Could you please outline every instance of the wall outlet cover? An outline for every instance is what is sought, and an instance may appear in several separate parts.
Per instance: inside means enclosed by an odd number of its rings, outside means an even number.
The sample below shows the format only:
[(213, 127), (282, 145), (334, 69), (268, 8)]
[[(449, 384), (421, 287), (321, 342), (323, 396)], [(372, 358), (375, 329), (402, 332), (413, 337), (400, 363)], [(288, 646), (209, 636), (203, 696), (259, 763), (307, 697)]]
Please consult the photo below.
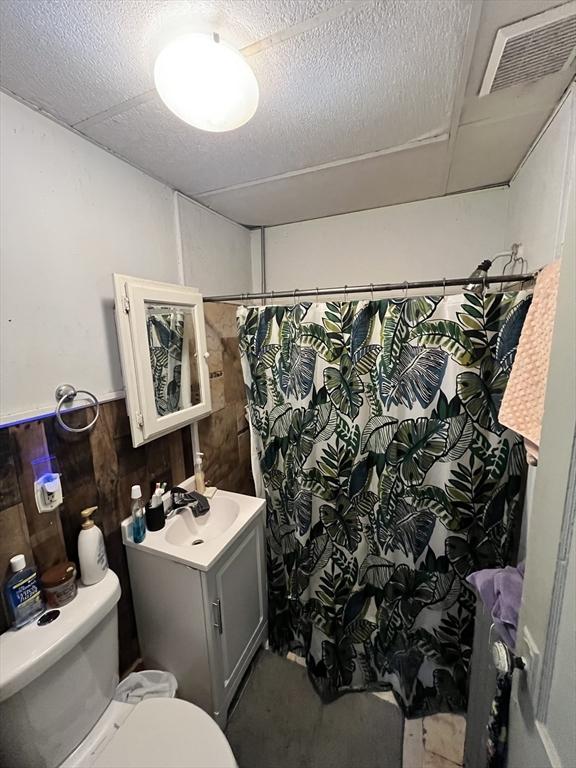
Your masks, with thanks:
[(46, 473), (37, 479), (34, 484), (34, 494), (39, 514), (54, 511), (63, 503), (63, 494), (59, 473)]

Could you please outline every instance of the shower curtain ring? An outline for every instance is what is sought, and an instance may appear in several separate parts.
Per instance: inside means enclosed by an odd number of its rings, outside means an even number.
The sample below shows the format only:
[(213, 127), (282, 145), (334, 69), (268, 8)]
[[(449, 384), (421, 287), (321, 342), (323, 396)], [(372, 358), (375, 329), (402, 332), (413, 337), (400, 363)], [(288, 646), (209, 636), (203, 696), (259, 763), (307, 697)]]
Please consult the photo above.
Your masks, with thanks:
[(319, 301), (319, 287), (316, 287), (316, 294), (317, 304)]
[(370, 283), (371, 293), (371, 301), (374, 301), (374, 284), (372, 283)]
[(408, 288), (409, 284), (408, 281), (405, 281), (404, 284), (404, 299), (406, 300), (408, 297)]
[(444, 277), (443, 280), (443, 298), (447, 297), (446, 296), (446, 277)]
[(293, 294), (293, 301), (295, 305), (296, 303), (296, 298), (297, 290), (299, 290), (295, 288)]
[(348, 301), (347, 290), (348, 292), (348, 287), (347, 283), (344, 287), (344, 301), (346, 302)]

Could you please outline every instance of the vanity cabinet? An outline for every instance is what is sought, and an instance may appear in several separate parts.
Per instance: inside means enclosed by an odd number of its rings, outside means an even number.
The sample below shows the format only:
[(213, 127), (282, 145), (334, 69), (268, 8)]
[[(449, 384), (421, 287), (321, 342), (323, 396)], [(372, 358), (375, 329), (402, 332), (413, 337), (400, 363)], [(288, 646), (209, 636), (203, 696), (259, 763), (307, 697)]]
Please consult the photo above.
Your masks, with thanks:
[(259, 647), (267, 639), (267, 602), (263, 522), (263, 511), (250, 522), (206, 571), (184, 563), (160, 556), (136, 545), (127, 546), (127, 553), (141, 652), (146, 667), (163, 669), (172, 672), (178, 681), (178, 697), (195, 703), (211, 715), (221, 727), (225, 726), (229, 705), (249, 664)]

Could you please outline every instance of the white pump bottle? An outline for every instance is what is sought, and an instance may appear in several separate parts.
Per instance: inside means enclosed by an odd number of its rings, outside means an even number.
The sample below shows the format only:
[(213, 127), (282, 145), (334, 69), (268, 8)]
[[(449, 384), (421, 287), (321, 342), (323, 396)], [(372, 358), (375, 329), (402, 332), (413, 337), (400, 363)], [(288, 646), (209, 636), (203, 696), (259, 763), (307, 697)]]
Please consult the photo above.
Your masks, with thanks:
[(205, 494), (206, 490), (205, 479), (204, 473), (202, 467), (202, 461), (204, 454), (201, 452), (196, 452), (195, 469), (195, 490), (201, 494)]
[(108, 569), (108, 563), (102, 531), (95, 525), (91, 517), (98, 507), (91, 507), (83, 510), (81, 514), (84, 519), (78, 540), (78, 552), (82, 583), (87, 586), (97, 583), (103, 579)]

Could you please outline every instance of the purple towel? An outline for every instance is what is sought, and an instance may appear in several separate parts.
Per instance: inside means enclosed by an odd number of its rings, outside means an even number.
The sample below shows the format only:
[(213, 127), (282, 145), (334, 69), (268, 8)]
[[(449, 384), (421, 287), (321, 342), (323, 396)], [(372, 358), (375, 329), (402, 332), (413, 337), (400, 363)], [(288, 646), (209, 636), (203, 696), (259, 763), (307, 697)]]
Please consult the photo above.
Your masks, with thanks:
[(521, 601), (523, 584), (524, 564), (522, 563), (515, 567), (508, 566), (504, 568), (481, 570), (471, 574), (466, 579), (477, 591), (484, 604), (491, 614), (494, 624), (502, 639), (511, 650), (515, 648), (518, 617)]

